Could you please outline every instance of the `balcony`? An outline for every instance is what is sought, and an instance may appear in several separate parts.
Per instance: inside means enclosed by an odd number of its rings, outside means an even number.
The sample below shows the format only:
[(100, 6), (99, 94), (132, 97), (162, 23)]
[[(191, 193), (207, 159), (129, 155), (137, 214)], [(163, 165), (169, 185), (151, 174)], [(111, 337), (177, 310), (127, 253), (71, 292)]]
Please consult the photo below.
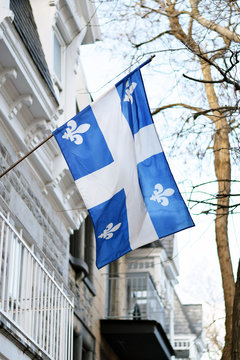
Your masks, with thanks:
[(109, 298), (108, 319), (121, 319), (150, 320), (154, 320), (161, 324), (164, 330), (165, 328), (165, 311), (164, 307), (149, 273), (145, 272), (141, 273), (129, 273), (109, 278)]
[(1, 322), (5, 324), (5, 330), (12, 334), (20, 343), (24, 343), (27, 347), (33, 349), (39, 356), (47, 359), (62, 360), (72, 360), (73, 318), (73, 303), (67, 295), (63, 287), (56, 282), (53, 275), (48, 272), (44, 265), (44, 261), (40, 261), (22, 238), (22, 234), (17, 232), (6, 217), (0, 211), (0, 312)]
[(150, 358), (158, 358), (164, 360), (169, 360), (174, 353), (174, 351), (169, 341), (165, 332), (165, 309), (159, 296), (149, 273), (128, 273), (109, 278), (108, 287), (108, 310), (106, 319), (101, 320), (101, 332), (120, 359), (128, 360), (129, 359), (147, 360)]

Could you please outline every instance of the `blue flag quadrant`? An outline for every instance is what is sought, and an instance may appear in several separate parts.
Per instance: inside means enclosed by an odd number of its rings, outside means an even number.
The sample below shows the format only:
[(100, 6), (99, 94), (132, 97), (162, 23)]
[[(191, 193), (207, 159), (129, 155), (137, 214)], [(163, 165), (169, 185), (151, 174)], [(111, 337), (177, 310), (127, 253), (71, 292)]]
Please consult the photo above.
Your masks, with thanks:
[(62, 126), (55, 130), (53, 134), (61, 150), (92, 219), (96, 238), (96, 265), (100, 268), (117, 259), (128, 252), (161, 238), (187, 228), (194, 226), (192, 219), (172, 175), (155, 128), (150, 111), (139, 67), (121, 80), (101, 98), (90, 105)]

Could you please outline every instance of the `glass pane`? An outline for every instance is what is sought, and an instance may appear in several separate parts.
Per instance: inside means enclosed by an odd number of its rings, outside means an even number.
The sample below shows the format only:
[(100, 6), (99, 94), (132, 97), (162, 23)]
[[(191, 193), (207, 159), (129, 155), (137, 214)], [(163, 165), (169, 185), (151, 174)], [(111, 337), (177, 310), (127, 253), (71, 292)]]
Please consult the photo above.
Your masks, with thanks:
[(55, 74), (60, 82), (61, 80), (61, 46), (58, 40), (57, 39), (55, 33), (54, 36), (54, 70)]

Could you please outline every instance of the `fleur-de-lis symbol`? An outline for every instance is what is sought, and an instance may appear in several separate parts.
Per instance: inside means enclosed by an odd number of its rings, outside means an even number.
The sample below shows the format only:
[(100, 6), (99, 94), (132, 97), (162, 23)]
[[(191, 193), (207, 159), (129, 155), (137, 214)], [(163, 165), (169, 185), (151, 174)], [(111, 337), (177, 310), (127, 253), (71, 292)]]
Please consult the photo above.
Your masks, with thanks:
[(162, 185), (160, 184), (156, 184), (155, 187), (155, 191), (154, 189), (153, 194), (150, 199), (151, 200), (156, 201), (162, 205), (163, 206), (167, 206), (169, 203), (169, 199), (166, 197), (172, 196), (174, 193), (175, 192), (174, 189), (170, 188), (168, 188), (164, 190)]
[(124, 100), (125, 101), (130, 101), (132, 105), (133, 101), (133, 99), (132, 94), (137, 85), (137, 83), (133, 82), (132, 83), (129, 87), (129, 81), (127, 81), (126, 86), (126, 94)]
[(106, 228), (101, 235), (98, 236), (98, 238), (101, 238), (108, 239), (112, 238), (114, 234), (113, 233), (119, 229), (121, 225), (121, 223), (116, 224), (118, 225), (113, 226), (113, 223), (109, 223)]
[(69, 140), (77, 145), (79, 145), (83, 142), (83, 138), (80, 134), (84, 133), (88, 131), (90, 127), (90, 124), (85, 124), (79, 125), (77, 128), (77, 124), (76, 121), (72, 120), (70, 120), (67, 124), (66, 132), (63, 134), (62, 138), (65, 139)]

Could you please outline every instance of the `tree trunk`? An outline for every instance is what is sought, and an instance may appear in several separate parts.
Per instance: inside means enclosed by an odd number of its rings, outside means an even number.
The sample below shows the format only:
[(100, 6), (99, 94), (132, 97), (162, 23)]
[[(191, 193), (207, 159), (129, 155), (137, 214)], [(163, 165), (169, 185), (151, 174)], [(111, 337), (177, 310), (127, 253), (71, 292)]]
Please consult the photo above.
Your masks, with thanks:
[[(214, 162), (215, 172), (218, 182), (217, 206), (215, 222), (215, 229), (217, 248), (221, 272), (225, 305), (226, 320), (225, 321), (226, 332), (225, 337), (225, 344), (221, 360), (231, 360), (232, 336), (232, 323), (233, 305), (235, 290), (234, 278), (230, 254), (228, 238), (228, 211), (230, 195), (231, 179), (231, 170), (229, 146), (229, 127), (226, 118), (221, 115), (218, 111), (213, 111), (213, 117), (212, 119), (215, 124), (216, 131), (214, 137)], [(207, 83), (205, 86), (206, 93), (210, 107), (214, 109), (219, 107), (218, 100), (213, 85)], [(201, 66), (204, 80), (212, 81), (210, 66), (203, 61), (201, 61)]]
[(240, 260), (239, 262), (238, 271), (236, 285), (235, 290), (235, 294), (233, 310), (233, 319), (232, 338), (232, 355), (231, 360), (240, 360), (240, 340), (239, 342), (240, 336)]
[(222, 130), (217, 130), (214, 139), (215, 163), (215, 170), (218, 181), (218, 205), (215, 222), (215, 227), (217, 247), (222, 279), (225, 304), (225, 311), (226, 315), (225, 324), (226, 329), (225, 344), (222, 356), (222, 360), (231, 360), (232, 332), (232, 319), (234, 295), (235, 290), (233, 274), (228, 241), (228, 211), (230, 188), (230, 167), (228, 136), (223, 128)]
[[(215, 225), (216, 242), (221, 272), (226, 314), (225, 326), (226, 330), (225, 339), (225, 343), (221, 360), (231, 360), (232, 336), (232, 323), (233, 305), (235, 289), (234, 279), (228, 240), (228, 211), (230, 195), (231, 179), (231, 171), (229, 137), (230, 131), (227, 120), (220, 112), (212, 110), (211, 120), (215, 126), (214, 145), (214, 164), (216, 177), (218, 182), (217, 205)], [(187, 35), (183, 30), (176, 15), (174, 2), (168, 1), (168, 6), (166, 9), (172, 34), (195, 54), (207, 53), (201, 49), (199, 44), (194, 41), (190, 31)], [(211, 109), (218, 109), (220, 106), (214, 87), (212, 80), (210, 64), (202, 58), (199, 58), (204, 81), (209, 81), (209, 83), (205, 83), (205, 91), (208, 102)], [(193, 14), (198, 14), (196, 11), (197, 1), (191, 0), (192, 6)]]

